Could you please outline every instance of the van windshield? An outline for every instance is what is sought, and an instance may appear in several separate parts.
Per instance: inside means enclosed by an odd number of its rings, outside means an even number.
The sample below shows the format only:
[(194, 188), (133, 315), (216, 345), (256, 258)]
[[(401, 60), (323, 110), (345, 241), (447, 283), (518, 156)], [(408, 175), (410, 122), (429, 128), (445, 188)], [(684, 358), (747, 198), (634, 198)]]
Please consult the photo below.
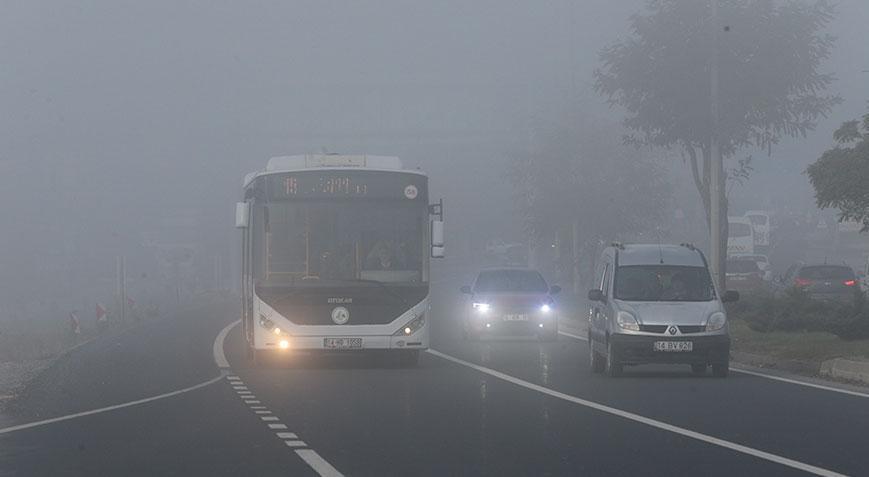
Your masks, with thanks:
[(618, 267), (615, 277), (615, 298), (627, 301), (673, 301), (680, 302), (711, 301), (715, 296), (709, 272), (704, 267), (659, 265), (634, 265)]

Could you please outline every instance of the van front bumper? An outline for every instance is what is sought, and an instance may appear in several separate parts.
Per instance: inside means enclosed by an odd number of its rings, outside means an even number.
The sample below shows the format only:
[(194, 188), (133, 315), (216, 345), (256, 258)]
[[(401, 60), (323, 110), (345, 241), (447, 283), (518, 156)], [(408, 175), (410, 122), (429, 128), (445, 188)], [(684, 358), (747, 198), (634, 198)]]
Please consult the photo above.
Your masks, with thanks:
[[(717, 335), (701, 335), (697, 336), (683, 335), (675, 337), (661, 335), (657, 336), (613, 334), (609, 338), (617, 358), (624, 365), (661, 363), (666, 364), (725, 364), (729, 363), (730, 338), (727, 334)], [(653, 344), (659, 341), (692, 341), (692, 351), (675, 352), (671, 351), (656, 351)]]

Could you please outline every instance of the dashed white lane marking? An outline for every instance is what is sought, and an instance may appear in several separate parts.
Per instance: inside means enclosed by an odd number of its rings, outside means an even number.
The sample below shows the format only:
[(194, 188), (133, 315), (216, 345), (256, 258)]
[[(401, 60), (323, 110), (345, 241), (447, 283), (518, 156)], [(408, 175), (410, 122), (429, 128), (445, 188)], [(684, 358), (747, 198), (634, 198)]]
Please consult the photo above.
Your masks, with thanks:
[[(327, 462), (313, 449), (309, 449), (306, 443), (298, 438), (297, 434), (290, 432), (277, 432), (276, 436), (284, 441), (285, 445), (293, 449), (295, 453), (316, 472), (320, 475), (326, 477), (344, 477), (334, 467)], [(273, 416), (271, 411), (261, 404), (238, 376), (232, 375), (229, 382), (242, 400), (265, 422), (269, 429), (276, 430), (288, 430), (287, 426), (279, 421), (278, 416)], [(224, 346), (224, 341), (229, 331), (240, 322), (236, 321), (223, 329), (219, 334), (213, 347), (214, 359), (220, 368), (229, 368), (229, 364), (225, 357)]]
[(321, 457), (317, 452), (312, 449), (299, 449), (294, 452), (300, 457), (321, 476), (326, 477), (343, 477), (341, 473)]
[(0, 435), (31, 428), (73, 419), (139, 405), (175, 396), (193, 391), (207, 386), (222, 380), (223, 374), (204, 382), (189, 387), (166, 393), (146, 398), (106, 407), (53, 418), (24, 424), (4, 428), (0, 429)]
[(431, 348), (426, 352), (441, 358), (522, 387), (554, 397), (626, 419), (724, 448), (814, 474), (827, 477), (840, 477), (844, 475), (833, 471), (790, 459), (777, 455), (673, 425), (667, 423), (573, 396), (538, 385), (489, 368), (472, 363), (440, 352)]
[[(866, 393), (814, 383), (797, 379), (783, 377), (745, 369), (736, 367), (729, 367), (731, 371), (754, 376), (766, 379), (797, 385), (848, 395), (865, 398), (869, 398), (869, 393)], [(567, 332), (559, 331), (558, 334), (586, 342), (589, 340), (585, 337), (573, 334)]]

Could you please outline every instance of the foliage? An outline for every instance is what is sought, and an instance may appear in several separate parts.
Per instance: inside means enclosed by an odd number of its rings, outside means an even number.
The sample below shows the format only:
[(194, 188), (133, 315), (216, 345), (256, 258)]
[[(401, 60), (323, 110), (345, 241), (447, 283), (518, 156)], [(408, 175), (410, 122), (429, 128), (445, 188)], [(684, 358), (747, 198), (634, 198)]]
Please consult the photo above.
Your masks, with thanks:
[[(741, 148), (756, 147), (769, 151), (783, 137), (804, 137), (841, 99), (825, 93), (834, 80), (833, 76), (819, 71), (821, 64), (830, 54), (834, 38), (821, 32), (833, 17), (834, 9), (825, 0), (715, 0), (716, 11), (711, 0), (650, 0), (644, 12), (632, 15), (629, 36), (606, 47), (600, 52), (600, 67), (595, 73), (595, 87), (611, 105), (623, 108), (627, 114), (623, 123), (632, 133), (624, 138), (628, 143), (681, 149), (709, 219), (711, 212), (712, 176), (712, 143), (716, 140), (723, 158), (733, 157)], [(728, 175), (723, 167), (718, 171), (722, 208), (721, 222), (711, 229), (725, 239), (727, 207), (725, 192)], [(713, 99), (712, 76), (717, 77), (718, 95)], [(730, 175), (730, 180), (745, 180), (747, 174)], [(736, 170), (750, 172), (739, 165)]]
[(846, 122), (833, 134), (839, 145), (825, 152), (820, 159), (808, 167), (807, 173), (815, 190), (817, 205), (821, 208), (836, 208), (840, 210), (839, 221), (851, 220), (863, 223), (863, 231), (869, 231), (869, 159), (869, 113), (863, 119), (861, 132), (861, 123), (855, 120)]
[(732, 319), (744, 320), (752, 330), (764, 332), (775, 331), (819, 331), (828, 332), (847, 340), (869, 338), (869, 309), (865, 302), (865, 295), (859, 291), (855, 291), (855, 300), (851, 303), (840, 303), (812, 300), (806, 292), (796, 288), (792, 288), (780, 296), (764, 295), (745, 296), (742, 300), (728, 305), (728, 316)]

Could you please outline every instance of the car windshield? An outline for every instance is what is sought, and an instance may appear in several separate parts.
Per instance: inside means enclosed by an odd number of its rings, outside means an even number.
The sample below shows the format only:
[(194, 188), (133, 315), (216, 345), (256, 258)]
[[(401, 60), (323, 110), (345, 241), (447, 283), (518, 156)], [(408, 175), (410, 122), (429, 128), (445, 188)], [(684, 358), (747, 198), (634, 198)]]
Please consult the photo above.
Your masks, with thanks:
[(500, 270), (496, 271), (485, 271), (480, 273), (475, 283), (474, 290), (477, 293), (519, 292), (538, 293), (544, 293), (548, 291), (548, 287), (546, 282), (538, 272), (531, 270)]
[(759, 272), (759, 268), (757, 262), (753, 260), (728, 260), (727, 262), (726, 269), (727, 273), (740, 274)]
[(820, 280), (829, 279), (854, 279), (854, 272), (850, 267), (842, 266), (835, 266), (825, 265), (823, 266), (811, 266), (803, 267), (798, 274), (799, 278)]
[(709, 273), (705, 267), (683, 266), (653, 265), (632, 265), (618, 267), (615, 277), (615, 298), (627, 301), (708, 301), (713, 299), (714, 293)]

